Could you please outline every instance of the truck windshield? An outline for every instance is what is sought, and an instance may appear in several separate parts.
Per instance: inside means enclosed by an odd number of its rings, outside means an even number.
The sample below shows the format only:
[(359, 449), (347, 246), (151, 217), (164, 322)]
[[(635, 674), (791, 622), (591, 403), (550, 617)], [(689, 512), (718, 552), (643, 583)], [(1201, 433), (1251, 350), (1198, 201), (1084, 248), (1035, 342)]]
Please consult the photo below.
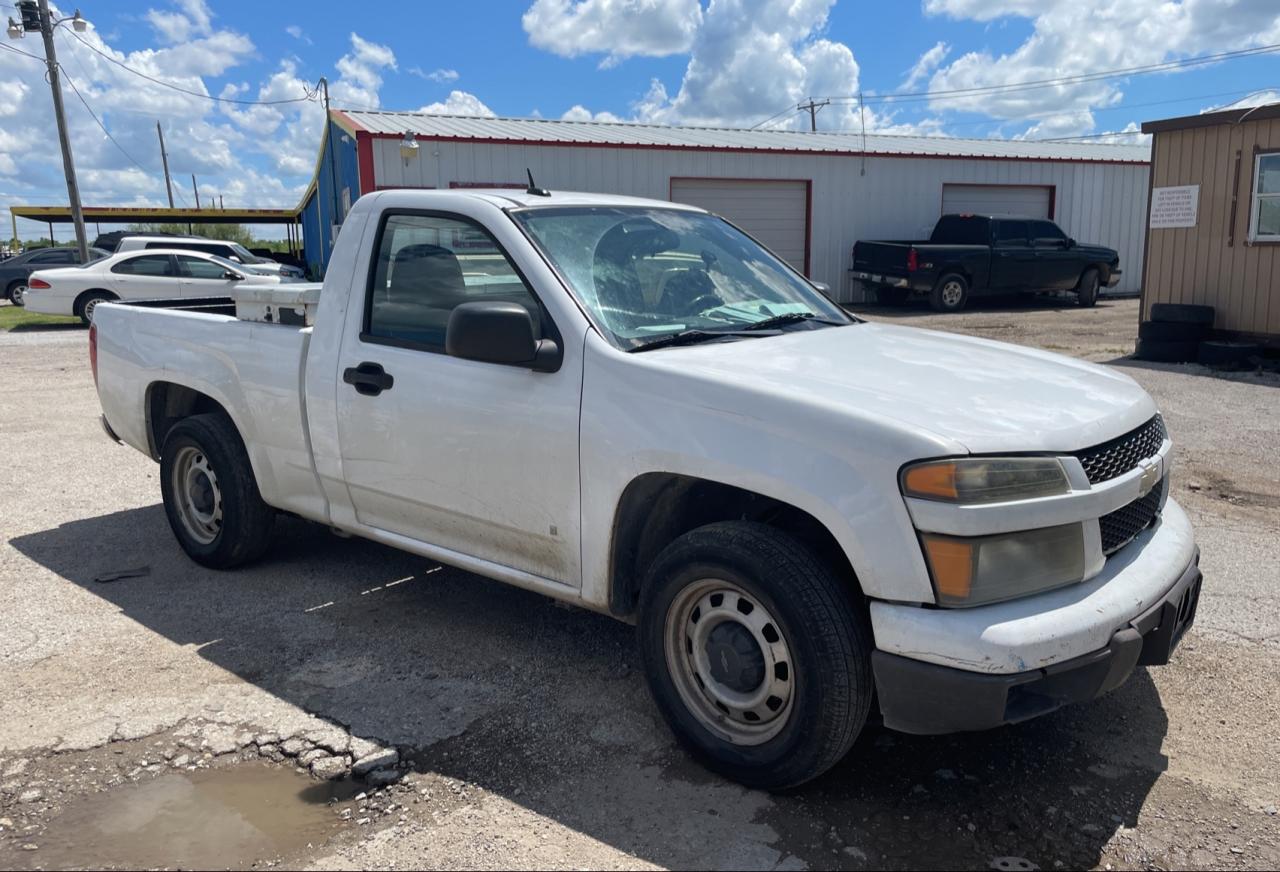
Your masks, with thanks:
[(724, 220), (708, 214), (672, 209), (636, 207), (535, 207), (511, 212), (570, 288), (619, 348), (632, 349), (652, 345), (656, 339), (688, 332), (742, 331), (756, 324), (798, 324), (812, 330), (825, 323), (851, 323), (851, 319), (787, 265)]

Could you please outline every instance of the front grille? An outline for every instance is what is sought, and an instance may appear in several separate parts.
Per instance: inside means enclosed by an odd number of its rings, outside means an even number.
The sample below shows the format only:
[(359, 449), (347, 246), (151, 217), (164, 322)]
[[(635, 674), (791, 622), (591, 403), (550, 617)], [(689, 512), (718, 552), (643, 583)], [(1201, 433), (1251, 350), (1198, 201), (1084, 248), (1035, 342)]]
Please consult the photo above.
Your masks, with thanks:
[(1146, 495), (1104, 516), (1099, 519), (1102, 549), (1104, 553), (1108, 555), (1120, 549), (1153, 523), (1159, 511), (1164, 483), (1155, 487)]
[(1118, 438), (1075, 453), (1082, 465), (1090, 483), (1097, 484), (1120, 476), (1136, 467), (1139, 461), (1156, 455), (1166, 437), (1166, 430), (1161, 416), (1157, 414), (1144, 425)]

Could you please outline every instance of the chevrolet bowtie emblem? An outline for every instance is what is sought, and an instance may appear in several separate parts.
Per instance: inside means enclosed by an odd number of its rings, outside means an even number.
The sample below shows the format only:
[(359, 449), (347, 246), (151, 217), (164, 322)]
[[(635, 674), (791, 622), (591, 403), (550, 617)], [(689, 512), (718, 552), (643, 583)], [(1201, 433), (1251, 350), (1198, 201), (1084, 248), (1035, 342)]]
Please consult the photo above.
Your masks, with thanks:
[(1159, 482), (1161, 478), (1161, 462), (1159, 458), (1140, 461), (1139, 466), (1142, 471), (1139, 483), (1140, 496), (1146, 496)]

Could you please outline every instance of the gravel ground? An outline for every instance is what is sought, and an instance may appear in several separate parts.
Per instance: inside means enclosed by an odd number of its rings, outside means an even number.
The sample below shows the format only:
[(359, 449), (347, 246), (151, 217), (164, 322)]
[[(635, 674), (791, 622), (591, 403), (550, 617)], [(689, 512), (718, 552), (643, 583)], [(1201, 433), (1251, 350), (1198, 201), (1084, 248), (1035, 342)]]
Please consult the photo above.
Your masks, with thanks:
[[(1036, 302), (939, 317), (924, 310), (865, 309), (864, 316), (1036, 345), (1123, 367), (1157, 397), (1176, 442), (1175, 494), (1195, 519), (1207, 581), (1197, 622), (1168, 667), (1140, 670), (1115, 694), (1023, 725), (980, 734), (928, 739), (868, 729), (847, 760), (820, 781), (790, 795), (767, 796), (710, 776), (681, 754), (655, 712), (637, 669), (629, 627), (365, 541), (339, 539), (312, 525), (286, 520), (278, 545), (261, 565), (227, 575), (208, 571), (184, 559), (166, 526), (152, 462), (102, 437), (82, 329), (0, 333), (0, 436), (8, 460), (0, 469), (0, 867), (36, 868), (63, 839), (58, 818), (88, 796), (176, 771), (307, 766), (321, 773), (366, 759), (370, 771), (335, 799), (331, 837), (290, 855), (260, 860), (316, 868), (881, 868), (986, 868), (1002, 857), (1007, 868), (1270, 868), (1280, 866), (1280, 703), (1280, 575), (1272, 549), (1280, 538), (1280, 492), (1273, 435), (1280, 431), (1280, 378), (1273, 373), (1215, 374), (1195, 366), (1144, 365), (1128, 360), (1137, 318), (1135, 301), (1108, 301), (1091, 310)], [(96, 583), (107, 572), (144, 568), (147, 574)]]

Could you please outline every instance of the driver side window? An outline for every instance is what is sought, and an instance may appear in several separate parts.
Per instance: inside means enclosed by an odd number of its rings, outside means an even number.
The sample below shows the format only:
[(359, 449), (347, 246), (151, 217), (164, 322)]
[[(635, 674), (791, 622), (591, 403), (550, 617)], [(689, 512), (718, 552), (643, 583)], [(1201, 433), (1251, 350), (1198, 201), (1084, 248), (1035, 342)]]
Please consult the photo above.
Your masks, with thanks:
[(382, 230), (368, 298), (364, 337), (368, 341), (385, 339), (411, 343), (431, 351), (444, 352), (446, 328), (453, 309), (462, 303), (476, 301), (514, 302), (525, 307), (533, 316), (536, 337), (541, 335), (541, 307), (496, 241), (483, 228), (462, 219), (426, 215), (390, 214)]

